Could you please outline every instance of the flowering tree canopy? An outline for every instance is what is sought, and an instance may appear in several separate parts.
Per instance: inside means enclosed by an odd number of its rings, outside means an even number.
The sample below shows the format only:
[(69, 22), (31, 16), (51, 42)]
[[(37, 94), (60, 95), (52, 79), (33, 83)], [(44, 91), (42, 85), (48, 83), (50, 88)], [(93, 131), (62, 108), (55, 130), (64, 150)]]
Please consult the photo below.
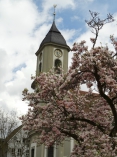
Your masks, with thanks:
[[(25, 121), (25, 129), (30, 130), (28, 131), (35, 130), (39, 135), (38, 141), (48, 146), (52, 145), (56, 142), (58, 144), (62, 142), (66, 137), (72, 137), (76, 142), (71, 157), (115, 157), (117, 154), (117, 57), (116, 59), (117, 51), (117, 41), (114, 36), (110, 36), (110, 41), (114, 47), (115, 51), (109, 50), (108, 46), (103, 46), (95, 47), (99, 31), (105, 23), (113, 22), (113, 17), (109, 14), (106, 19), (102, 20), (98, 17), (98, 13), (92, 12), (90, 11), (92, 17), (90, 21), (86, 21), (89, 26), (92, 30), (95, 35), (95, 38), (90, 38), (93, 45), (89, 51), (87, 46), (85, 46), (86, 41), (82, 41), (79, 43), (74, 43), (72, 51), (74, 51), (72, 64), (69, 70), (66, 74), (55, 74), (51, 71), (47, 73), (43, 73), (38, 77), (34, 78), (37, 84), (37, 87), (34, 93), (30, 93), (25, 89), (23, 92), (24, 100), (29, 100), (29, 104), (30, 108), (26, 116), (21, 119)], [(80, 87), (85, 84), (88, 90), (87, 92), (80, 91)]]

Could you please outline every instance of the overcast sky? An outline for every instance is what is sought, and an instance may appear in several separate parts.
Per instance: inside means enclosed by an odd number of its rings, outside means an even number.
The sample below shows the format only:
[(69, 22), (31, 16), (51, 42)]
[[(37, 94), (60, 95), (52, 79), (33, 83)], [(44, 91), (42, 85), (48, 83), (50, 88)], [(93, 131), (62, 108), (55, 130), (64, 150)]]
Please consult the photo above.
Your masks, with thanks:
[[(116, 0), (0, 0), (0, 108), (7, 110), (12, 110), (16, 109), (19, 113), (24, 114), (27, 110), (27, 104), (22, 101), (22, 89), (26, 88), (30, 89), (31, 82), (31, 74), (35, 75), (36, 65), (36, 59), (35, 52), (38, 50), (40, 42), (41, 42), (49, 30), (52, 24), (53, 18), (53, 5), (57, 3), (56, 14), (56, 25), (66, 39), (68, 45), (71, 47), (74, 42), (77, 42), (83, 39), (87, 40), (87, 44), (90, 45), (89, 38), (94, 36), (90, 32), (90, 31), (85, 22), (85, 20), (90, 18), (89, 10), (99, 12), (101, 18), (105, 18), (108, 13), (112, 13), (116, 20), (116, 22), (109, 24), (105, 25), (101, 31), (99, 36), (98, 45), (101, 41), (104, 44), (109, 43), (109, 38), (109, 36), (113, 34), (117, 37), (117, 9)], [(69, 60), (69, 66), (71, 62), (71, 57), (72, 55), (70, 51)]]

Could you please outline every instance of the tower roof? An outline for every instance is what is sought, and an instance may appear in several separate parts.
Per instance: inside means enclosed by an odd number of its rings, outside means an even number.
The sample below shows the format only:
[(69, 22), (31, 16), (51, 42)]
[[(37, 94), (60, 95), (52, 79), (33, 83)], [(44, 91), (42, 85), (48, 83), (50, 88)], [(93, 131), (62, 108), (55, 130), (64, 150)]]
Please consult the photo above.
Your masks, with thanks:
[(69, 47), (66, 42), (64, 38), (60, 32), (57, 28), (55, 24), (55, 21), (53, 21), (53, 23), (49, 31), (41, 43), (39, 49), (36, 54), (38, 53), (38, 52), (42, 47), (43, 46), (46, 44), (52, 43), (59, 44), (59, 45)]

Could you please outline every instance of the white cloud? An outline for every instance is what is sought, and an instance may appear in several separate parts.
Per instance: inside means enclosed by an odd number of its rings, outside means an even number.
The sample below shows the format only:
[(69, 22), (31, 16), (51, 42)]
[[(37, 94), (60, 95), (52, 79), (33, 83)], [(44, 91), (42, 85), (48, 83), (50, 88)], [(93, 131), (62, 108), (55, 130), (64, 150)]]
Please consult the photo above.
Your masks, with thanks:
[(61, 0), (43, 0), (43, 4), (42, 5), (44, 10), (47, 11), (51, 8), (52, 8), (53, 5), (57, 5), (57, 8), (62, 9), (69, 8), (74, 9), (75, 7), (75, 0), (69, 0), (65, 1)]
[[(39, 16), (38, 17), (38, 12), (35, 4), (30, 0), (18, 0), (20, 1), (12, 0), (3, 0), (5, 1), (0, 1), (0, 51), (0, 70), (1, 74), (0, 81), (0, 104), (3, 108), (7, 108), (11, 109), (15, 108), (19, 110), (26, 111), (27, 105), (23, 107), (24, 102), (22, 102), (22, 90), (26, 87), (30, 89), (31, 80), (30, 79), (31, 73), (35, 74), (34, 73), (36, 65), (36, 58), (35, 53), (38, 48), (37, 36), (33, 37), (32, 35), (37, 25), (40, 24), (37, 20)], [(25, 65), (25, 67), (22, 66)]]
[[(68, 44), (71, 49), (72, 47), (73, 43), (74, 42), (70, 40), (74, 39), (74, 35), (75, 37), (76, 33), (77, 35), (79, 30), (71, 29), (72, 30), (68, 29), (67, 29), (65, 30), (61, 30), (61, 32), (64, 37), (67, 41), (67, 46)], [(71, 57), (72, 59), (73, 53), (71, 52), (69, 52), (69, 56), (68, 67), (70, 66), (72, 62)]]
[(73, 29), (67, 29), (63, 30), (60, 30), (65, 39), (67, 39), (67, 41), (71, 40), (74, 36), (76, 34), (77, 30)]
[[(57, 11), (60, 11), (64, 9), (68, 9), (73, 11), (79, 3), (74, 0), (69, 0), (65, 1), (61, 0), (44, 0), (39, 4), (42, 10), (37, 7), (33, 0), (1, 0), (0, 3), (0, 73), (0, 106), (6, 109), (11, 109), (15, 108), (19, 110), (23, 113), (27, 111), (27, 106), (22, 100), (22, 91), (25, 87), (31, 90), (30, 86), (32, 81), (30, 79), (31, 74), (35, 74), (36, 66), (36, 58), (35, 53), (39, 47), (39, 45), (47, 33), (51, 26), (52, 20), (52, 8), (53, 4), (57, 4)], [(63, 35), (67, 41), (68, 45), (72, 48), (73, 41), (79, 41), (82, 39), (88, 39), (91, 34), (89, 30), (78, 38), (74, 39), (79, 30), (71, 29), (63, 29), (65, 30), (60, 30)], [(116, 32), (116, 26), (110, 24), (110, 25), (106, 26), (99, 38), (101, 40), (102, 38), (105, 42), (110, 30), (110, 34), (114, 34), (111, 32)], [(62, 23), (64, 17), (60, 17), (55, 21), (58, 25)], [(69, 53), (70, 59), (73, 53)], [(64, 24), (68, 26), (68, 23)], [(71, 62), (71, 58), (69, 62)]]
[(71, 17), (71, 19), (72, 21), (77, 20), (81, 19), (79, 18), (81, 17), (74, 15), (76, 16)]
[[(110, 47), (108, 48), (112, 48), (112, 45), (110, 41), (110, 35), (113, 35), (113, 33), (115, 37), (117, 37), (117, 33), (116, 28), (117, 28), (117, 24), (116, 22), (113, 22), (105, 24), (101, 30), (100, 29), (98, 39), (96, 45), (96, 46), (100, 46), (102, 44), (104, 47), (106, 44)], [(91, 44), (90, 38), (94, 38), (96, 36), (92, 33), (91, 32), (90, 28), (86, 26), (87, 27), (87, 31), (83, 33), (77, 38), (73, 41), (76, 42), (81, 42), (79, 41), (84, 40), (86, 41), (86, 45), (88, 45), (89, 49), (92, 47), (92, 42)], [(117, 19), (117, 14), (116, 15), (115, 13), (114, 18)]]
[(63, 22), (63, 18), (59, 18), (56, 20), (56, 24), (57, 22), (58, 24)]
[[(11, 109), (15, 108), (22, 111), (24, 113), (27, 109), (27, 105), (23, 105), (25, 104), (22, 100), (22, 91), (25, 87), (31, 90), (30, 86), (32, 81), (30, 79), (31, 74), (35, 74), (36, 66), (36, 59), (35, 52), (36, 52), (38, 48), (40, 43), (43, 39), (51, 26), (52, 25), (47, 23), (52, 19), (52, 15), (48, 16), (47, 10), (49, 12), (50, 7), (52, 8), (52, 2), (50, 3), (47, 1), (43, 1), (43, 5), (45, 4), (43, 11), (41, 11), (37, 10), (37, 7), (32, 0), (3, 0), (5, 1), (0, 1), (0, 64), (1, 62), (0, 69), (1, 74), (0, 81), (0, 106), (7, 109)], [(62, 1), (55, 1), (59, 3), (59, 7), (65, 8), (70, 6), (74, 7), (74, 1), (70, 0), (67, 1), (62, 4)], [(61, 23), (63, 18), (59, 17), (61, 18), (57, 19), (57, 23)], [(71, 31), (71, 37), (73, 33), (74, 35), (74, 31)], [(66, 35), (68, 40), (70, 37)], [(54, 0), (53, 4), (55, 4)]]

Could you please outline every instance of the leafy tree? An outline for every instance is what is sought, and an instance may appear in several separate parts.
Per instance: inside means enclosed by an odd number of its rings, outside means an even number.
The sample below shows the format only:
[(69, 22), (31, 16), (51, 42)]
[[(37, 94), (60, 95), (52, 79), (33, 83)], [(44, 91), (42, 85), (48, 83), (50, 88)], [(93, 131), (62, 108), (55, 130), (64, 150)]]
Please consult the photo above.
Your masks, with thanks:
[[(23, 92), (24, 100), (29, 100), (29, 104), (30, 108), (26, 116), (21, 119), (25, 121), (25, 129), (30, 130), (28, 131), (34, 130), (39, 133), (39, 142), (44, 144), (48, 146), (53, 145), (55, 142), (59, 144), (67, 137), (72, 137), (76, 142), (71, 157), (113, 157), (117, 156), (117, 61), (116, 57), (117, 53), (117, 41), (114, 36), (110, 36), (111, 43), (114, 47), (115, 51), (109, 50), (108, 46), (100, 46), (96, 47), (96, 42), (99, 34), (99, 30), (102, 29), (103, 25), (113, 21), (113, 17), (109, 14), (106, 19), (102, 20), (99, 18), (98, 13), (90, 11), (91, 15), (91, 20), (86, 21), (88, 25), (92, 30), (96, 38), (90, 38), (93, 45), (89, 51), (87, 46), (85, 46), (86, 41), (82, 41), (79, 43), (74, 43), (72, 50), (76, 52), (74, 52), (73, 61), (68, 73), (59, 75), (55, 74), (51, 71), (47, 73), (43, 73), (38, 77), (35, 78), (37, 85), (36, 91), (34, 93), (30, 93), (25, 89)], [(80, 88), (84, 83), (87, 87), (88, 91), (86, 92), (81, 91)], [(96, 93), (93, 92), (96, 90)]]
[(18, 125), (19, 120), (17, 119), (16, 112), (13, 111), (9, 113), (4, 112), (6, 111), (1, 110), (0, 113), (0, 156), (2, 157), (6, 156), (7, 148), (6, 139), (8, 135), (9, 137), (9, 135)]

